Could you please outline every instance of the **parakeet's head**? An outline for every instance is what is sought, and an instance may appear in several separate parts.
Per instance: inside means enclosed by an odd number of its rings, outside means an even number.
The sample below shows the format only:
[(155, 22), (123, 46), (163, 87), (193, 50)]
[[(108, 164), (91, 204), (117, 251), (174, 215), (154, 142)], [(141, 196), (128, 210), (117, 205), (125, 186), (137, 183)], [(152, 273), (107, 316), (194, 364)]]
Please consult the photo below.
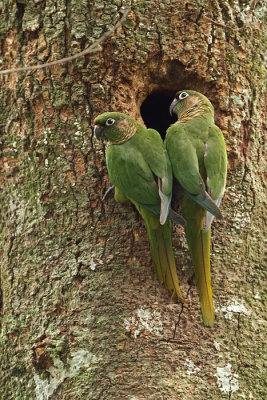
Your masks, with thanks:
[(127, 115), (119, 112), (106, 112), (96, 117), (94, 121), (94, 132), (97, 138), (97, 139), (101, 139), (106, 140), (113, 144), (120, 144), (125, 142), (131, 138), (136, 132), (138, 128), (138, 123), (133, 119)]
[(210, 112), (213, 116), (214, 110), (213, 112), (213, 107), (207, 97), (200, 93), (195, 91), (189, 90), (184, 90), (182, 91), (178, 91), (173, 101), (170, 106), (170, 112), (171, 116), (174, 112), (178, 117), (178, 118), (182, 118), (186, 116), (189, 117), (193, 117), (205, 113)]

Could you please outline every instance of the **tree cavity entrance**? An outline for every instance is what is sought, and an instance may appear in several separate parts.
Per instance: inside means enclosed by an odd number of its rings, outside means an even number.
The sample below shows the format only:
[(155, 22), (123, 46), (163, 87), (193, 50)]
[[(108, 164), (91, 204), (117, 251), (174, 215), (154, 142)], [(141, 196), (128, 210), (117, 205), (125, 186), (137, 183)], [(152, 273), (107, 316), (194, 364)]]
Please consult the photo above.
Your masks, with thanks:
[(171, 116), (169, 112), (169, 108), (171, 103), (174, 98), (176, 92), (171, 93), (171, 92), (166, 93), (161, 91), (155, 91), (148, 95), (142, 104), (140, 109), (141, 115), (145, 124), (147, 128), (152, 128), (158, 131), (163, 139), (165, 138), (166, 132), (170, 125), (177, 121), (177, 116)]

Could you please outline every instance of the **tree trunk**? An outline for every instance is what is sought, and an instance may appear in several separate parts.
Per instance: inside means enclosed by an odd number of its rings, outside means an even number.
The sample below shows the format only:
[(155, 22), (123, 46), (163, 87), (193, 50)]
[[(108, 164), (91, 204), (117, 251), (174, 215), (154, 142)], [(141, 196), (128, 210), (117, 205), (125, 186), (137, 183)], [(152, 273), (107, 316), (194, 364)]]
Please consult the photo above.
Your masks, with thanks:
[[(1, 165), (1, 332), (0, 399), (131, 400), (263, 399), (265, 391), (263, 382), (264, 298), (263, 238), (265, 231), (265, 206), (263, 163), (263, 47), (261, 38), (263, 6), (262, 1), (198, 0), (193, 2), (165, 0), (133, 0), (127, 19), (99, 46), (99, 51), (76, 60), (49, 68), (2, 75), (0, 96)], [(102, 202), (102, 196), (110, 184), (106, 169), (103, 145), (96, 142), (92, 131), (93, 117), (105, 111), (122, 111), (159, 130), (163, 135), (169, 124), (168, 108), (175, 91), (192, 88), (205, 94), (214, 104), (217, 124), (225, 135), (229, 160), (228, 183), (222, 206), (224, 221), (215, 221), (212, 234), (212, 277), (217, 323), (210, 329), (203, 327), (193, 272), (182, 227), (174, 227), (173, 238), (178, 271), (187, 300), (184, 306), (173, 301), (156, 279), (152, 266), (149, 246), (143, 222), (133, 206), (117, 204), (111, 196)], [(0, 21), (2, 69), (45, 63), (77, 53), (88, 47), (116, 24), (124, 11), (120, 1), (104, 2), (49, 0), (3, 0)]]

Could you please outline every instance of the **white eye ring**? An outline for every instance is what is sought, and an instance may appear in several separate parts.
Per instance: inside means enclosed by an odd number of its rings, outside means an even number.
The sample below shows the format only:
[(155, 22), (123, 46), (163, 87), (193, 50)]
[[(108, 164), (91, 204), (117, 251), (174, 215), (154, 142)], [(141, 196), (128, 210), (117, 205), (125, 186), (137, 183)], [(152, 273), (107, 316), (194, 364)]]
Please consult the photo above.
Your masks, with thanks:
[(115, 122), (115, 120), (111, 118), (108, 118), (106, 121), (106, 125), (109, 126), (113, 125)]
[(182, 100), (189, 96), (190, 95), (186, 92), (182, 92), (181, 94), (180, 92), (179, 99), (180, 100)]

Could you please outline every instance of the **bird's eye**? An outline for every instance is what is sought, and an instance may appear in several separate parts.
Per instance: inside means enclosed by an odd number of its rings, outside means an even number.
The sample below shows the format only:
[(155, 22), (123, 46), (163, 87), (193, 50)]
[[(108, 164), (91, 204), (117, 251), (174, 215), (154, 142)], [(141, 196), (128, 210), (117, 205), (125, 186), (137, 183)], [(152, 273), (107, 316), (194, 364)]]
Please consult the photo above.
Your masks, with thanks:
[(115, 121), (114, 119), (110, 118), (109, 117), (106, 121), (106, 125), (109, 126), (113, 125)]
[(181, 94), (180, 92), (179, 99), (180, 100), (182, 100), (189, 96), (190, 95), (186, 92), (182, 92)]

